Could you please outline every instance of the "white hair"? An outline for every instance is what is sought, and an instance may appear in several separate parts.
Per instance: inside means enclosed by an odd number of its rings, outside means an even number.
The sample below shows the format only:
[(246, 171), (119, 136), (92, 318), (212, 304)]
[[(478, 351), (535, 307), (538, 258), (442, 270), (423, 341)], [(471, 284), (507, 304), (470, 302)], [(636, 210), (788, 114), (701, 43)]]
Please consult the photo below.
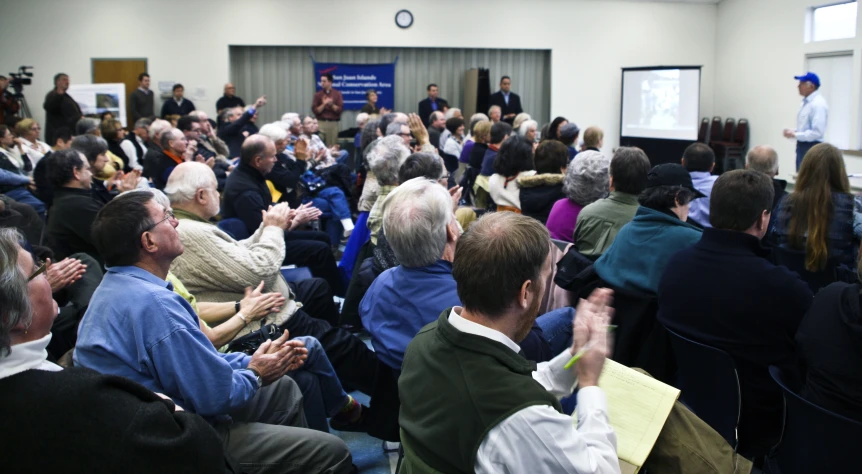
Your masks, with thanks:
[(593, 150), (587, 150), (577, 154), (567, 168), (563, 186), (563, 192), (571, 201), (583, 206), (590, 204), (601, 198), (607, 196), (609, 189), (609, 172), (610, 160), (601, 153)]
[(171, 123), (168, 121), (160, 119), (156, 119), (150, 126), (148, 130), (149, 136), (154, 140), (160, 135), (172, 127)]
[(482, 121), (488, 121), (490, 120), (488, 116), (486, 114), (482, 113), (476, 113), (472, 115), (470, 119), (470, 123)]
[(369, 166), (371, 171), (375, 176), (380, 185), (397, 185), (398, 181), (398, 172), (401, 166), (410, 154), (410, 150), (405, 145), (401, 137), (397, 135), (390, 135), (382, 138), (378, 140), (369, 154), (368, 159)]
[(203, 121), (204, 117), (208, 118), (208, 117), (204, 111), (199, 110), (195, 110), (187, 114), (190, 116)]
[(271, 123), (271, 124), (284, 130), (284, 131), (289, 133), (289, 129), (291, 128), (292, 124), (291, 122), (281, 120)]
[(408, 124), (409, 118), (405, 113), (401, 112), (394, 112), (395, 116), (393, 120), (393, 122), (397, 123)]
[(519, 136), (524, 137), (530, 128), (538, 129), (538, 124), (536, 121), (529, 119), (531, 120), (526, 120), (522, 122), (518, 130)]
[(444, 117), (448, 120), (449, 119), (454, 117), (456, 112), (460, 113), (462, 111), (458, 108), (453, 107), (448, 109), (447, 110)]
[(281, 122), (272, 123), (266, 124), (259, 129), (258, 134), (265, 136), (269, 138), (274, 142), (287, 139), (288, 135), (287, 131), (282, 127), (277, 124)]
[(494, 105), (490, 107), (488, 111), (488, 115), (490, 116), (495, 109), (501, 113), (502, 113), (502, 110), (500, 106)]
[(532, 117), (528, 114), (523, 112), (515, 116), (512, 125), (513, 127), (516, 131), (525, 120), (530, 120), (531, 118)]
[(400, 264), (407, 268), (431, 265), (442, 257), (447, 239), (447, 227), (453, 218), (452, 201), (447, 189), (436, 182), (422, 177), (411, 179), (400, 185), (388, 195), (383, 204), (383, 226), (385, 238), (391, 247)]
[(290, 122), (294, 119), (299, 119), (299, 114), (297, 113), (292, 112), (288, 112), (284, 114), (283, 114), (281, 118), (282, 121)]
[(369, 118), (369, 114), (364, 112), (360, 113), (356, 116), (356, 124), (358, 128), (362, 128), (365, 124)]
[(211, 168), (205, 164), (193, 161), (182, 163), (176, 166), (170, 175), (163, 192), (168, 196), (171, 204), (181, 204), (189, 202), (193, 200), (198, 190), (204, 188), (208, 188), (217, 183), (215, 175)]

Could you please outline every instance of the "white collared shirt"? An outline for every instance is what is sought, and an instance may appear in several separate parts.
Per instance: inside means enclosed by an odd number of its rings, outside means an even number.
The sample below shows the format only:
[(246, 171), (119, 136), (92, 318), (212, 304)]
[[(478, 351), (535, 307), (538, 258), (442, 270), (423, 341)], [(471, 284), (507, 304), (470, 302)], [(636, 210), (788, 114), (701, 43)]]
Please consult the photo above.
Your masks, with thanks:
[(815, 91), (803, 99), (797, 118), (796, 137), (797, 141), (802, 142), (818, 142), (823, 141), (827, 127), (828, 113), (828, 105), (825, 99), (819, 91)]
[(51, 148), (48, 144), (37, 139), (35, 143), (23, 138), (19, 138), (23, 146), (25, 153), (30, 160), (34, 168), (39, 161), (47, 154), (51, 152)]
[[(577, 427), (571, 416), (557, 412), (553, 407), (536, 405), (525, 408), (511, 415), (489, 431), (479, 448), (474, 468), (476, 473), (588, 473), (592, 474), (621, 473), (616, 452), (616, 436), (608, 421), (606, 397), (599, 387), (586, 387), (579, 390), (577, 397)], [(539, 363), (532, 377), (557, 398), (570, 395), (577, 383), (575, 369), (565, 370), (564, 366), (572, 355), (568, 349), (548, 362)], [(448, 318), (449, 323), (456, 329), (462, 332), (488, 338), (501, 343), (516, 352), (520, 352), (520, 347), (505, 335), (495, 330), (463, 318), (459, 314), (463, 308), (454, 307)]]
[(48, 355), (46, 348), (50, 341), (52, 336), (50, 333), (43, 338), (36, 340), (11, 346), (9, 355), (0, 358), (0, 379), (6, 378), (31, 369), (50, 371), (61, 371), (61, 367), (47, 360)]

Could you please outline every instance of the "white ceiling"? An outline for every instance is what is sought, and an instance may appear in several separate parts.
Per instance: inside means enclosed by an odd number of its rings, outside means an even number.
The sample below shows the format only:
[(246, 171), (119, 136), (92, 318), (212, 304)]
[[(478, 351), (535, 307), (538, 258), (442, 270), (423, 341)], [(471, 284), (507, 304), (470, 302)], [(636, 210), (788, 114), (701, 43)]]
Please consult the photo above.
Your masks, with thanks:
[(664, 3), (682, 3), (705, 4), (717, 4), (722, 0), (624, 0), (622, 1), (637, 2), (641, 2)]

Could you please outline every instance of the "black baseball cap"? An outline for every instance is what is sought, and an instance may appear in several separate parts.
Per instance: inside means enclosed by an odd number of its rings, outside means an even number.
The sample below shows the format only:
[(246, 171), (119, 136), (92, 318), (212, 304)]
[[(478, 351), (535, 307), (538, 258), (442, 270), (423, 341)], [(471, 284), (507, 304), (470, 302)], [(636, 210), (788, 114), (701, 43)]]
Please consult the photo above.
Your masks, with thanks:
[(693, 192), (696, 198), (706, 197), (706, 195), (694, 188), (690, 175), (686, 168), (679, 164), (660, 164), (651, 169), (648, 175), (647, 188), (651, 188), (661, 186), (681, 186)]

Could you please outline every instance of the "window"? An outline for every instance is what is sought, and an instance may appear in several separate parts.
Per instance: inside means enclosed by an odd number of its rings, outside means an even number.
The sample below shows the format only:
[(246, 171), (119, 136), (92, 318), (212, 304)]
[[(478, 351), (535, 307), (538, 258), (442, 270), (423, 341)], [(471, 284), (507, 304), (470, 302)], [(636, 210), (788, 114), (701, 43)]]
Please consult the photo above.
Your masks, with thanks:
[(812, 16), (812, 41), (822, 41), (849, 38), (854, 38), (856, 34), (857, 8), (857, 3), (855, 1), (814, 8)]
[(850, 149), (851, 107), (853, 69), (853, 55), (845, 53), (825, 56), (808, 57), (807, 63), (808, 69), (819, 76), (821, 83), (819, 91), (826, 100), (829, 107), (827, 126), (825, 140), (839, 148), (845, 150)]

